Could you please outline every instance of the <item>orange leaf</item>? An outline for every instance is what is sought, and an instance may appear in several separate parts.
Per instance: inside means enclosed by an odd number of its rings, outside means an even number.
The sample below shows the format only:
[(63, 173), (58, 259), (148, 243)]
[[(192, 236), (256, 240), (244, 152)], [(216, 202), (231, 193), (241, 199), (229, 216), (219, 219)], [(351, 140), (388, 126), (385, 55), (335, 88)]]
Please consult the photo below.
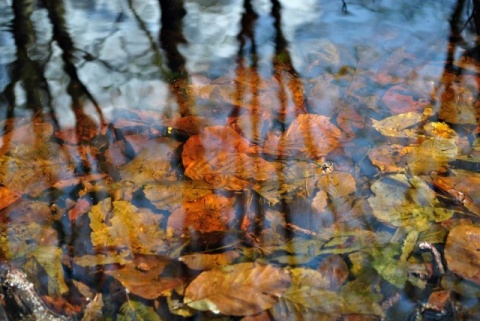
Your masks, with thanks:
[(0, 209), (1, 209), (5, 208), (14, 203), (20, 198), (21, 198), (21, 194), (18, 192), (10, 189), (4, 186), (0, 186)]

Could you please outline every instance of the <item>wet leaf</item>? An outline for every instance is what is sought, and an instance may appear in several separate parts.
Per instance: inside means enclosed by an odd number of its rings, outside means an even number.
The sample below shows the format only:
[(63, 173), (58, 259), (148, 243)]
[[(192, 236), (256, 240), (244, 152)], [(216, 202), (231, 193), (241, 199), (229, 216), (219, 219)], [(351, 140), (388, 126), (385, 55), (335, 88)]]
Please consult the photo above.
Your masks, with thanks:
[(388, 107), (393, 113), (401, 113), (413, 111), (422, 111), (426, 108), (430, 106), (430, 102), (426, 99), (422, 98), (416, 99), (412, 96), (416, 95), (412, 91), (401, 85), (395, 85), (388, 89), (386, 93), (383, 95), (382, 100)]
[(75, 264), (86, 267), (94, 267), (100, 265), (117, 264), (124, 265), (128, 262), (131, 261), (128, 257), (132, 254), (127, 251), (117, 252), (105, 254), (87, 255), (76, 257), (73, 260)]
[(91, 208), (89, 214), (90, 222), (90, 226), (92, 230), (91, 239), (93, 246), (98, 247), (103, 247), (126, 248), (130, 250), (134, 253), (140, 253), (147, 254), (158, 253), (164, 250), (165, 244), (164, 245), (165, 233), (158, 227), (163, 216), (151, 213), (145, 210), (141, 210), (126, 201), (112, 201), (109, 197)]
[(150, 183), (145, 186), (144, 191), (146, 198), (150, 200), (158, 210), (172, 210), (180, 206), (185, 202), (195, 202), (195, 201), (213, 193), (213, 187), (210, 185), (202, 181), (182, 181), (178, 182), (172, 182)]
[(193, 202), (184, 202), (181, 207), (175, 209), (169, 217), (167, 223), (168, 229), (172, 231), (176, 235), (180, 235), (190, 230), (207, 233), (207, 232), (220, 231), (224, 231), (228, 229), (229, 224), (233, 222), (235, 215), (233, 206), (234, 202), (234, 198), (226, 198), (225, 196), (212, 194), (204, 197)]
[(152, 307), (148, 306), (143, 303), (139, 301), (129, 300), (123, 304), (120, 309), (121, 314), (117, 314), (117, 320), (122, 321), (163, 321), (164, 319), (159, 316)]
[(317, 183), (317, 187), (322, 190), (326, 191), (332, 199), (335, 199), (349, 195), (356, 191), (356, 183), (354, 178), (351, 174), (343, 172), (332, 172), (319, 177)]
[(433, 180), (434, 185), (450, 195), (457, 201), (473, 213), (480, 216), (480, 176), (474, 176), (475, 173), (471, 172), (459, 172), (460, 176), (447, 176), (449, 177), (436, 176)]
[(478, 227), (466, 225), (461, 225), (452, 229), (448, 235), (445, 250), (445, 258), (447, 263), (448, 269), (466, 279), (480, 285), (480, 228)]
[(223, 267), (230, 264), (241, 255), (236, 251), (228, 251), (223, 253), (215, 254), (197, 253), (186, 255), (180, 256), (179, 260), (187, 265), (190, 269), (197, 270), (208, 270)]
[[(419, 131), (420, 123), (433, 114), (432, 110), (428, 108), (428, 112), (426, 111), (422, 113), (418, 112), (409, 112), (396, 115), (389, 117), (379, 121), (372, 119), (373, 127), (383, 135), (385, 136), (398, 137), (407, 137), (414, 138), (418, 137)], [(416, 128), (409, 128), (416, 125)]]
[(58, 239), (56, 230), (51, 227), (52, 226), (41, 225), (37, 223), (20, 223), (18, 224), (11, 224), (6, 228), (3, 229), (0, 238), (0, 247), (1, 251), (6, 258), (10, 260), (21, 257), (33, 252), (38, 246), (58, 246)]
[(466, 91), (465, 89), (458, 86), (450, 86), (442, 95), (441, 99), (442, 103), (438, 114), (440, 119), (446, 122), (454, 124), (477, 125), (477, 121), (479, 116), (477, 108), (473, 102), (474, 100), (473, 93)]
[(315, 159), (321, 158), (329, 153), (338, 146), (341, 133), (339, 129), (330, 122), (329, 118), (321, 115), (307, 114), (301, 114), (291, 123), (285, 135), (284, 141), (279, 148), (282, 155), (282, 148), (284, 148), (285, 153), (292, 156), (299, 154), (306, 155), (308, 158)]
[(249, 142), (244, 138), (242, 137), (230, 127), (217, 126), (206, 127), (203, 132), (197, 135), (190, 137), (183, 148), (182, 157), (183, 163), (186, 168), (191, 163), (198, 160), (206, 160), (210, 159), (220, 152), (229, 153), (242, 153), (246, 152), (249, 146)]
[(380, 221), (396, 227), (403, 227), (409, 230), (423, 231), (428, 229), (433, 222), (440, 222), (448, 219), (453, 215), (453, 211), (441, 208), (438, 200), (436, 199), (435, 194), (425, 182), (416, 176), (408, 177), (403, 174), (396, 174), (384, 177), (374, 182), (371, 188), (374, 195), (368, 199), (374, 215)]
[(179, 143), (169, 139), (161, 138), (150, 143), (149, 146), (144, 149), (131, 161), (120, 168), (120, 174), (123, 179), (139, 184), (143, 184), (149, 182), (163, 180), (175, 180), (176, 176), (174, 170), (172, 169), (171, 162), (176, 149), (179, 145)]
[(403, 288), (408, 277), (408, 263), (397, 258), (401, 251), (401, 244), (389, 244), (388, 246), (381, 248), (376, 249), (372, 247), (372, 253), (373, 257), (372, 261), (372, 265), (381, 277), (398, 288)]
[(184, 302), (189, 306), (196, 309), (205, 311), (209, 310), (215, 313), (221, 313), (227, 315), (236, 315), (240, 316), (257, 314), (273, 306), (283, 294), (290, 284), (291, 278), (290, 274), (285, 270), (269, 265), (263, 265), (255, 263), (241, 263), (220, 269), (216, 269), (207, 271), (202, 273), (189, 284), (185, 292)]
[(35, 197), (45, 190), (53, 186), (56, 182), (74, 177), (73, 170), (75, 166), (64, 152), (61, 146), (53, 143), (43, 143), (40, 145), (19, 145), (7, 155), (0, 156), (0, 183), (13, 190)]
[(62, 250), (56, 246), (40, 246), (26, 256), (29, 260), (26, 265), (26, 270), (34, 271), (38, 271), (38, 267), (34, 267), (37, 263), (45, 271), (48, 276), (48, 294), (54, 296), (61, 296), (66, 294), (69, 290), (65, 280), (64, 272), (61, 259), (62, 259)]
[(14, 203), (20, 198), (21, 198), (21, 194), (4, 186), (0, 186), (0, 210)]
[(162, 273), (166, 267), (174, 263), (170, 258), (166, 257), (150, 255), (136, 255), (133, 259), (133, 261), (118, 269), (111, 270), (110, 269), (103, 271), (107, 274), (113, 277), (117, 280), (129, 291), (134, 294), (146, 299), (152, 300), (169, 293), (169, 291), (183, 284), (183, 280), (178, 277), (166, 275), (162, 275)]
[(18, 127), (7, 133), (0, 138), (0, 155), (4, 155), (6, 152), (16, 148), (21, 145), (33, 145), (46, 143), (51, 137), (53, 133), (53, 127), (50, 123), (39, 122), (35, 120), (25, 125)]
[(379, 316), (383, 315), (381, 308), (368, 295), (361, 292), (355, 292), (349, 291), (345, 293), (331, 291), (327, 289), (330, 285), (328, 279), (326, 282), (324, 277), (318, 278), (320, 273), (316, 271), (308, 272), (308, 269), (299, 269), (297, 273), (292, 273), (292, 283), (276, 305), (271, 310), (275, 320), (337, 320), (339, 316), (346, 314), (375, 314)]

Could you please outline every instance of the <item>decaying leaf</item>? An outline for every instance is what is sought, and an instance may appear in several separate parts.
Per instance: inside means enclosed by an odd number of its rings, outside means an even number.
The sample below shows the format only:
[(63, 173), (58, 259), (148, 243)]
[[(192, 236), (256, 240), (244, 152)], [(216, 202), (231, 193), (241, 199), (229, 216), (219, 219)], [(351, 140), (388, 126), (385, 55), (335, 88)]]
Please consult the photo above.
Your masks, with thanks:
[(40, 142), (40, 145), (19, 145), (7, 155), (0, 156), (0, 183), (13, 190), (35, 197), (45, 190), (53, 186), (56, 182), (74, 177), (74, 171), (75, 164), (69, 160), (68, 155), (64, 151), (60, 145), (53, 143)]
[(334, 125), (330, 121), (328, 117), (320, 115), (308, 114), (301, 114), (292, 122), (279, 146), (278, 146), (280, 154), (285, 154), (291, 156), (302, 154), (311, 159), (318, 159), (326, 155), (338, 146), (341, 135), (341, 131)]
[(184, 202), (181, 207), (175, 209), (169, 217), (167, 223), (168, 229), (172, 231), (174, 235), (180, 235), (191, 230), (202, 232), (225, 231), (232, 222), (235, 217), (235, 214), (233, 206), (234, 202), (234, 198), (227, 198), (221, 195), (211, 194), (192, 202)]
[(132, 161), (121, 167), (120, 174), (123, 179), (131, 181), (138, 184), (142, 184), (148, 182), (163, 180), (175, 180), (175, 174), (171, 164), (172, 158), (179, 143), (167, 138), (161, 138), (149, 144), (149, 146), (142, 150)]
[(90, 226), (92, 230), (91, 239), (93, 246), (100, 247), (126, 248), (134, 253), (149, 254), (158, 253), (164, 250), (164, 245), (165, 233), (160, 229), (159, 225), (163, 217), (159, 215), (151, 213), (144, 209), (139, 209), (126, 201), (112, 201), (109, 197), (91, 208), (89, 214), (90, 222)]
[(149, 300), (158, 298), (158, 297), (166, 294), (171, 290), (183, 284), (183, 280), (179, 277), (167, 275), (162, 275), (165, 268), (169, 265), (174, 263), (170, 258), (166, 257), (151, 255), (135, 255), (132, 261), (128, 263), (124, 266), (118, 269), (109, 269), (105, 270), (106, 274), (110, 275), (116, 279), (129, 291), (136, 295)]
[(286, 270), (269, 265), (264, 265), (256, 263), (240, 263), (220, 269), (216, 269), (203, 272), (187, 286), (185, 293), (184, 302), (189, 306), (196, 309), (205, 311), (209, 310), (216, 313), (221, 313), (227, 315), (236, 315), (240, 316), (257, 314), (273, 306), (283, 294), (290, 284), (291, 278), (290, 273)]
[(433, 191), (423, 180), (416, 176), (408, 177), (403, 174), (396, 174), (385, 176), (374, 182), (371, 188), (374, 195), (368, 199), (373, 211), (374, 216), (382, 222), (397, 227), (403, 227), (409, 230), (423, 231), (429, 228), (432, 222), (438, 222), (446, 220), (453, 215), (453, 211), (448, 210), (440, 207), (439, 201), (437, 200)]
[(168, 182), (150, 183), (145, 186), (144, 191), (146, 198), (150, 200), (158, 210), (172, 210), (180, 206), (185, 202), (194, 202), (199, 199), (208, 195), (213, 194), (213, 187), (210, 185), (202, 181), (181, 181), (177, 182)]
[(0, 186), (0, 210), (16, 202), (21, 196), (21, 194), (4, 186)]
[(382, 100), (389, 108), (393, 113), (401, 113), (413, 111), (422, 111), (430, 105), (430, 102), (424, 98), (414, 99), (415, 93), (405, 87), (401, 85), (393, 86), (383, 95)]
[(37, 271), (40, 269), (34, 265), (38, 264), (48, 275), (48, 295), (61, 296), (66, 294), (69, 290), (65, 280), (64, 272), (61, 259), (62, 259), (62, 250), (56, 246), (40, 246), (27, 255), (28, 260), (25, 269), (31, 271)]
[(48, 141), (53, 133), (53, 127), (51, 124), (34, 120), (32, 122), (22, 126), (18, 127), (7, 133), (0, 138), (0, 155), (4, 155), (6, 151), (9, 151), (13, 148), (15, 148), (20, 145), (30, 145), (41, 144)]
[(187, 265), (190, 269), (197, 270), (206, 270), (223, 267), (231, 264), (234, 260), (240, 256), (239, 251), (228, 251), (221, 253), (217, 254), (197, 253), (186, 255), (180, 256), (179, 260)]
[(335, 199), (346, 196), (356, 191), (356, 183), (354, 178), (351, 174), (344, 172), (332, 172), (319, 177), (317, 183), (317, 187), (322, 190), (326, 191), (332, 199)]
[(147, 305), (139, 301), (129, 300), (123, 304), (120, 309), (121, 314), (117, 314), (117, 320), (122, 321), (138, 321), (142, 320), (155, 321), (164, 321), (155, 311), (152, 307)]
[(480, 176), (476, 176), (471, 172), (458, 172), (464, 175), (443, 177), (441, 176), (436, 176), (433, 180), (433, 184), (438, 188), (449, 194), (457, 201), (466, 207), (470, 211), (475, 214), (480, 216)]
[(461, 225), (452, 229), (448, 235), (445, 251), (445, 258), (449, 269), (453, 272), (477, 284), (480, 284), (480, 227), (465, 225)]
[(117, 264), (124, 265), (131, 260), (128, 257), (132, 254), (128, 251), (123, 251), (121, 252), (105, 253), (101, 253), (94, 255), (84, 255), (79, 257), (75, 257), (73, 260), (75, 264), (86, 267), (94, 267), (100, 265)]
[(341, 315), (352, 314), (373, 314), (378, 316), (382, 316), (383, 312), (379, 305), (371, 299), (369, 293), (355, 292), (350, 291), (345, 293), (332, 291), (328, 290), (330, 283), (324, 276), (319, 279), (319, 272), (306, 269), (294, 269), (298, 271), (292, 274), (292, 283), (276, 305), (271, 310), (275, 320), (337, 320)]
[(218, 152), (231, 153), (243, 153), (247, 151), (249, 144), (248, 140), (242, 137), (230, 127), (217, 126), (206, 127), (202, 133), (191, 137), (188, 140), (185, 144), (182, 154), (183, 166), (188, 167), (190, 163), (198, 160), (214, 158)]
[[(421, 127), (421, 122), (433, 114), (433, 110), (429, 108), (422, 113), (418, 112), (409, 112), (391, 116), (379, 121), (372, 119), (373, 127), (383, 135), (385, 136), (398, 137), (407, 137), (414, 138), (418, 137), (419, 131), (419, 127)], [(413, 126), (417, 125), (416, 128)]]

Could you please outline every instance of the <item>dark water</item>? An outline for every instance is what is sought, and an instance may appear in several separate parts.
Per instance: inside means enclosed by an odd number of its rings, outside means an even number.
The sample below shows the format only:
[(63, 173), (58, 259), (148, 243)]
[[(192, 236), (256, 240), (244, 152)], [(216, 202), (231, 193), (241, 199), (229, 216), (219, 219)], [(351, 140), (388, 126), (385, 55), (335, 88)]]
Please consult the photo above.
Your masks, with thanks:
[[(476, 0), (373, 1), (183, 0), (59, 1), (0, 0), (0, 117), (3, 137), (0, 143), (0, 171), (1, 259), (27, 273), (52, 310), (78, 320), (269, 320), (477, 320), (480, 316), (480, 278), (465, 271), (478, 268), (475, 264), (444, 270), (444, 265), (465, 257), (453, 255), (446, 237), (455, 226), (478, 226), (480, 216), (478, 126), (479, 68), (478, 35), (480, 16), (475, 15)], [(278, 271), (258, 278), (259, 294), (269, 297), (252, 301), (257, 309), (235, 297), (234, 280), (221, 280), (226, 291), (211, 301), (200, 295), (201, 304), (187, 303), (195, 288), (216, 288), (198, 276), (214, 260), (214, 267), (233, 271), (243, 263), (257, 262)], [(188, 228), (180, 224), (199, 213), (192, 209), (202, 201), (204, 214), (225, 213), (218, 221), (205, 217)], [(184, 255), (194, 253), (224, 255), (201, 264)], [(7, 296), (20, 296), (17, 288), (2, 281), (6, 289)], [(288, 282), (275, 275), (280, 270), (291, 276), (302, 275)], [(193, 170), (188, 163), (197, 157), (206, 163)], [(242, 165), (232, 165), (222, 152), (233, 154)], [(385, 125), (381, 120), (402, 114), (406, 117)], [(284, 138), (282, 134), (294, 136), (297, 124), (303, 139)], [(212, 125), (221, 126), (221, 134), (208, 134)], [(209, 164), (224, 171), (202, 172)], [(299, 123), (304, 115), (315, 115), (309, 123)], [(140, 235), (153, 226), (150, 232), (142, 243)], [(124, 280), (115, 273), (129, 269)], [(249, 274), (238, 274), (250, 286)], [(127, 211), (119, 226), (114, 220)], [(283, 289), (283, 282), (299, 288)], [(87, 305), (93, 297), (101, 304)], [(271, 280), (273, 289), (262, 287)], [(192, 136), (201, 136), (196, 146)], [(3, 315), (12, 315), (4, 305)], [(105, 223), (112, 229), (100, 230)]]

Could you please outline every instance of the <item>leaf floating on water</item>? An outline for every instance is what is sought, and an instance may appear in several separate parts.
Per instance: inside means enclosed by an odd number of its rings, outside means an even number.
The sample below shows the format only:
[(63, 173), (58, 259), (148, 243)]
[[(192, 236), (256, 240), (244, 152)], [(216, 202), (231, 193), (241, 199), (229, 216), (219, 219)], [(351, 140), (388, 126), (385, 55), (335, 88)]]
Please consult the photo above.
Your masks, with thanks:
[(408, 230), (424, 231), (428, 229), (433, 222), (440, 222), (448, 219), (453, 215), (453, 211), (441, 208), (433, 190), (422, 180), (415, 176), (411, 177), (401, 174), (396, 174), (383, 177), (375, 182), (371, 187), (372, 191), (375, 195), (368, 199), (374, 215), (378, 220), (392, 226), (398, 227), (402, 227)]
[(273, 306), (283, 294), (290, 284), (291, 280), (291, 276), (286, 270), (269, 265), (263, 265), (256, 263), (240, 263), (220, 269), (216, 269), (203, 272), (189, 284), (185, 292), (184, 302), (189, 306), (196, 309), (204, 311), (210, 310), (215, 313), (221, 313), (227, 315), (234, 315), (241, 316), (257, 314)]

